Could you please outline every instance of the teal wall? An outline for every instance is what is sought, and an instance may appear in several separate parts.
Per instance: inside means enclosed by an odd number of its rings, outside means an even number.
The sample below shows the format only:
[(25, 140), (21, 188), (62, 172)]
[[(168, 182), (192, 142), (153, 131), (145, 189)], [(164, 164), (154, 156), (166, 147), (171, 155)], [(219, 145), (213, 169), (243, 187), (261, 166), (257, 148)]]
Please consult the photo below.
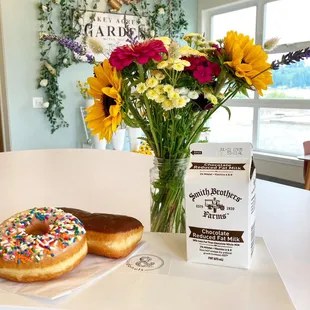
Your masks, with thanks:
[[(39, 25), (36, 5), (39, 0), (0, 0), (1, 4), (0, 18), (3, 32), (4, 65), (6, 84), (7, 102), (8, 106), (11, 147), (12, 150), (42, 149), (73, 148), (81, 147), (84, 139), (84, 132), (79, 107), (84, 103), (75, 85), (77, 80), (84, 80), (92, 74), (92, 66), (85, 64), (78, 64), (62, 71), (59, 82), (60, 87), (66, 94), (64, 114), (66, 119), (70, 124), (69, 128), (64, 128), (51, 135), (48, 121), (44, 114), (42, 109), (32, 109), (32, 97), (44, 97), (43, 91), (36, 88), (36, 83), (40, 66), (38, 41)], [(188, 32), (197, 31), (197, 0), (183, 0), (185, 10), (189, 24)], [(102, 11), (106, 11), (105, 5), (106, 1), (101, 0), (98, 8)]]

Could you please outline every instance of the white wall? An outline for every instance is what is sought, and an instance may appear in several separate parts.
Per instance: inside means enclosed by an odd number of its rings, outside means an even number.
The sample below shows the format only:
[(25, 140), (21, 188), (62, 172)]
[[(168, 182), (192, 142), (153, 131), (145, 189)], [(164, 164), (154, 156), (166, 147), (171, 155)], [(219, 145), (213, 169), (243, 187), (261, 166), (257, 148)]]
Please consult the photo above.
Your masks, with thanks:
[(283, 163), (281, 163), (277, 160), (267, 159), (263, 159), (260, 157), (254, 155), (254, 159), (257, 170), (257, 173), (262, 175), (279, 178), (285, 180), (287, 180), (299, 183), (304, 183), (303, 174), (303, 162), (297, 160), (295, 161), (286, 161)]

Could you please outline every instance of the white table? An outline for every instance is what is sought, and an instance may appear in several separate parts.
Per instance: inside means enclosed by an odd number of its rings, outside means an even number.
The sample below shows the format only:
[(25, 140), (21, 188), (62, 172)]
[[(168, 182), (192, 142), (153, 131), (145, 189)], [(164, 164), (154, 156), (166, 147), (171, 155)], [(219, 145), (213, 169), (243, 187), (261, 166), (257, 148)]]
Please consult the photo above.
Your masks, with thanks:
[(310, 226), (309, 222), (310, 216), (310, 192), (305, 190), (265, 181), (259, 181), (257, 184), (257, 235), (264, 238), (278, 268), (280, 274), (297, 309), (310, 309)]
[(306, 172), (305, 177), (305, 189), (310, 190), (310, 155), (304, 155), (296, 157), (300, 160), (307, 161), (308, 163)]
[[(148, 170), (152, 165), (152, 159), (147, 156), (110, 151), (82, 150), (54, 150), (49, 152), (37, 151), (0, 154), (0, 179), (1, 215), (2, 219), (13, 213), (31, 206), (45, 204), (74, 206), (80, 208), (88, 206), (91, 211), (104, 211), (130, 214), (139, 218), (145, 224), (146, 232), (149, 228), (149, 200), (148, 191), (149, 185)], [(257, 235), (264, 238), (269, 248), (282, 279), (297, 309), (306, 310), (310, 309), (310, 200), (310, 192), (274, 183), (257, 180)], [(26, 305), (23, 297), (0, 292), (0, 304), (10, 300), (16, 305)], [(188, 298), (175, 292), (170, 298)], [(92, 308), (90, 299), (88, 308)]]
[[(273, 310), (277, 309), (286, 310), (295, 310), (262, 238), (256, 238), (256, 247), (251, 269), (247, 270), (192, 263), (186, 262), (186, 242), (184, 234), (145, 233), (143, 239), (147, 241), (145, 247), (140, 250), (139, 254), (132, 257), (116, 270), (93, 283), (88, 283), (79, 290), (61, 298), (51, 301), (30, 298), (9, 294), (2, 302), (7, 302), (11, 305), (24, 305), (57, 309), (80, 310), (88, 309), (95, 310), (107, 309), (116, 310), (124, 309), (133, 310), (184, 309), (203, 310), (212, 308), (218, 310), (234, 309), (239, 310)], [(141, 257), (150, 257), (155, 267), (139, 267), (145, 271), (133, 270), (138, 268), (136, 264)]]

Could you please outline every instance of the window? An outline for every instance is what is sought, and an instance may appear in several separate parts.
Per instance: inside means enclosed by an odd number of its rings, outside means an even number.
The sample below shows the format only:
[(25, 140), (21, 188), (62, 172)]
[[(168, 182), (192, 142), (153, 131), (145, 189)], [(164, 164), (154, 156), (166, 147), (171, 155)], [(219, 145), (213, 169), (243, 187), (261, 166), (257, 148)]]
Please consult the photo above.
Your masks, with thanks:
[(259, 122), (258, 149), (264, 150), (269, 152), (287, 155), (294, 154), (301, 154), (302, 152), (301, 147), (304, 141), (309, 140), (310, 128), (310, 110), (296, 109), (266, 108), (259, 108)]
[(213, 16), (212, 21), (211, 27), (212, 35), (211, 39), (214, 40), (219, 39), (224, 37), (227, 31), (227, 25), (234, 25), (234, 30), (241, 32), (254, 38), (255, 36), (256, 12), (256, 7), (250, 7), (248, 8), (242, 9), (234, 11), (216, 15)]
[[(289, 156), (295, 156), (303, 153), (303, 142), (310, 139), (310, 59), (288, 66), (284, 66), (273, 72), (274, 84), (265, 92), (263, 97), (259, 97), (257, 93), (249, 92), (250, 98), (240, 95), (227, 102), (232, 111), (232, 118), (229, 122), (227, 113), (224, 109), (219, 113), (215, 113), (209, 123), (212, 131), (208, 135), (209, 141), (217, 142), (246, 141), (252, 142), (254, 151)], [(285, 53), (310, 46), (310, 32), (305, 26), (310, 8), (310, 0), (294, 0), (293, 6), (291, 0), (253, 0), (249, 3), (239, 3), (210, 10), (204, 22), (207, 36), (212, 40), (224, 37), (227, 31), (234, 30), (249, 35), (255, 39), (256, 44), (260, 44), (273, 37), (280, 37), (280, 44), (276, 49), (269, 53), (269, 62), (280, 58)]]
[(212, 117), (209, 123), (210, 131), (208, 134), (208, 140), (215, 142), (221, 142), (224, 134), (225, 142), (232, 142), (236, 141), (236, 136), (239, 142), (252, 142), (253, 113), (253, 108), (245, 107), (231, 107), (230, 109), (232, 114), (230, 120), (228, 120), (228, 115), (226, 109), (220, 109), (215, 113), (216, 117)]

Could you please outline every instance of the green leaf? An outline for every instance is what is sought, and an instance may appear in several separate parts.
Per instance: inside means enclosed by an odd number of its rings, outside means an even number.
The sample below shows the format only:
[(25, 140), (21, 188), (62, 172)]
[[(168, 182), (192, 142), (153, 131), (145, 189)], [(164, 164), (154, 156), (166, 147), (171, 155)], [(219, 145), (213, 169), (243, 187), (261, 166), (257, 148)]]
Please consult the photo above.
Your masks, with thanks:
[(231, 118), (231, 110), (226, 106), (222, 105), (221, 107), (223, 107), (228, 113), (229, 118), (228, 116), (229, 121)]
[(248, 99), (249, 97), (249, 96), (246, 88), (244, 87), (241, 88), (241, 93), (247, 97)]

